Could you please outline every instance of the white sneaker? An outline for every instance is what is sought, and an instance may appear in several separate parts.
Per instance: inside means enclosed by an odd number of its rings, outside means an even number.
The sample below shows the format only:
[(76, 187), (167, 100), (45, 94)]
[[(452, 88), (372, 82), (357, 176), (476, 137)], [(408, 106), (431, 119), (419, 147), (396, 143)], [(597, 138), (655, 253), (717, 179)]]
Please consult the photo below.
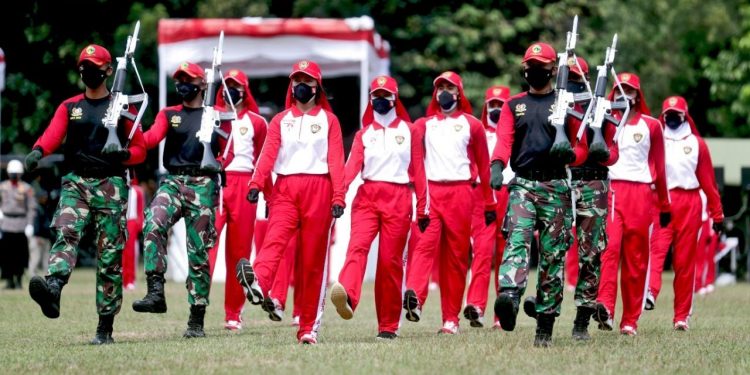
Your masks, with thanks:
[(622, 335), (626, 335), (632, 337), (636, 336), (637, 334), (635, 327), (629, 326), (626, 326), (622, 327), (620, 332)]
[(337, 312), (344, 320), (350, 320), (353, 316), (353, 311), (349, 303), (349, 298), (347, 293), (343, 285), (336, 281), (331, 288), (331, 300), (333, 304), (336, 308)]
[(499, 321), (494, 321), (492, 328), (496, 330), (500, 330), (502, 329), (501, 325)]
[(300, 317), (298, 316), (293, 316), (291, 326), (299, 326), (300, 324)]
[(299, 344), (315, 345), (317, 344), (317, 340), (315, 336), (311, 333), (307, 333), (302, 336), (299, 340)]
[(136, 287), (134, 283), (130, 283), (126, 285), (125, 284), (124, 289), (127, 291), (131, 291), (136, 289)]
[(429, 291), (433, 291), (438, 289), (439, 287), (439, 285), (435, 282), (430, 282), (428, 287)]
[(647, 294), (646, 301), (644, 309), (649, 311), (654, 309), (655, 307), (655, 298), (650, 290), (649, 290)]
[(406, 319), (413, 322), (419, 322), (421, 318), (421, 307), (419, 303), (418, 298), (414, 290), (408, 289), (405, 293), (403, 299), (403, 307), (406, 311)]
[(679, 321), (674, 323), (674, 330), (677, 331), (688, 331), (689, 327), (687, 322), (685, 321)]
[(704, 287), (700, 288), (696, 293), (698, 295), (703, 296), (707, 293), (707, 289)]
[(706, 286), (706, 293), (709, 294), (714, 292), (715, 290), (715, 288), (713, 284), (710, 284)]
[(279, 303), (278, 299), (273, 298), (272, 301), (274, 305), (274, 309), (268, 314), (269, 319), (277, 322), (283, 320), (284, 311), (281, 306), (280, 301)]
[(224, 328), (228, 330), (233, 331), (241, 330), (242, 328), (242, 321), (230, 320), (226, 322), (225, 323)]
[(252, 305), (261, 305), (264, 300), (264, 294), (258, 283), (258, 281), (251, 264), (247, 259), (243, 258), (242, 257), (236, 266), (236, 277), (238, 281), (243, 288), (247, 299)]
[(458, 324), (456, 322), (450, 321), (446, 321), (438, 332), (438, 334), (448, 334), (453, 335), (458, 334), (459, 328)]

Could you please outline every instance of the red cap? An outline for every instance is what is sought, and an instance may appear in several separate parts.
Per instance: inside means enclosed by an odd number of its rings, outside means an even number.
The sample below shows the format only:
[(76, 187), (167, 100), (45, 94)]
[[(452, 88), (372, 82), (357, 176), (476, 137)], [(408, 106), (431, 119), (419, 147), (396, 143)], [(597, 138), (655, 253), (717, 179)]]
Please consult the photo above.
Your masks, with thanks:
[(472, 114), (472, 109), (471, 104), (464, 94), (463, 86), (461, 77), (454, 72), (446, 71), (433, 80), (434, 87), (432, 99), (427, 109), (427, 115), (430, 116), (441, 113), (441, 109), (437, 100), (437, 86), (442, 81), (448, 82), (458, 87), (458, 96), (459, 96), (457, 109), (468, 114)]
[(205, 78), (205, 74), (203, 69), (197, 64), (185, 61), (181, 63), (173, 75), (173, 79), (177, 79), (181, 74), (185, 74), (192, 78), (201, 78), (201, 79)]
[(379, 76), (371, 82), (370, 89), (370, 94), (378, 90), (384, 90), (392, 94), (397, 95), (398, 93), (398, 88), (396, 80), (394, 78), (387, 76)]
[(485, 97), (485, 103), (488, 103), (493, 100), (498, 100), (504, 103), (510, 98), (510, 90), (507, 86), (495, 85), (497, 86), (492, 86), (486, 90)]
[[(640, 78), (636, 74), (630, 73), (618, 73), (618, 78), (622, 85), (627, 85), (639, 91), (641, 90), (640, 82)], [(617, 85), (616, 81), (613, 85), (614, 89)]]
[[(398, 97), (398, 86), (396, 80), (392, 77), (383, 75), (375, 78), (370, 85), (370, 94), (378, 90), (385, 90), (396, 96), (395, 102), (396, 116), (402, 120), (407, 122), (411, 122), (410, 116)], [(371, 102), (369, 100), (362, 119), (363, 126), (366, 126), (374, 122), (374, 116)], [(380, 125), (387, 126), (391, 124), (382, 124)]]
[(80, 54), (78, 62), (79, 66), (83, 61), (89, 61), (98, 66), (103, 66), (103, 65), (111, 63), (111, 56), (109, 52), (103, 47), (95, 44), (91, 44), (82, 49)]
[(538, 61), (545, 64), (556, 61), (557, 57), (556, 51), (553, 47), (548, 44), (539, 42), (532, 44), (526, 51), (522, 63), (524, 63), (533, 60)]
[[(225, 74), (224, 79), (226, 81), (232, 80), (242, 86), (244, 93), (244, 97), (243, 101), (246, 109), (257, 114), (259, 113), (259, 109), (257, 103), (251, 93), (249, 86), (249, 79), (243, 71), (235, 69), (231, 69)], [(219, 87), (217, 95), (217, 105), (226, 108), (228, 108), (223, 95), (223, 87)]]
[(686, 100), (680, 96), (671, 96), (664, 100), (662, 107), (662, 114), (666, 112), (671, 110), (679, 112), (684, 114), (688, 112), (688, 108)]
[[(589, 72), (589, 67), (585, 59), (579, 56), (577, 56), (577, 60), (578, 64), (577, 66), (576, 63), (571, 57), (568, 61), (568, 65), (570, 69), (570, 72), (574, 73), (580, 76), (588, 76)], [(583, 70), (583, 74), (582, 75), (581, 70), (577, 69), (579, 64), (582, 70)]]
[(292, 71), (289, 76), (290, 79), (294, 74), (301, 72), (311, 77), (316, 80), (320, 84), (322, 84), (322, 75), (320, 67), (316, 63), (312, 61), (307, 60), (303, 60), (298, 62), (293, 65)]

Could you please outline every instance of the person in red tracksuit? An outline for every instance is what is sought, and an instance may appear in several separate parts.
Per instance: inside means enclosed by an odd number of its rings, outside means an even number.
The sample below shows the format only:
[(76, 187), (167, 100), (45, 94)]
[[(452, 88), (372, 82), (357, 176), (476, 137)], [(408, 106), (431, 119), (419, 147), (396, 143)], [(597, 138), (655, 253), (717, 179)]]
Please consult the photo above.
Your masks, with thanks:
[(351, 235), (343, 268), (331, 290), (331, 300), (342, 319), (351, 319), (360, 301), (361, 288), (367, 264), (367, 257), (374, 238), (379, 234), (377, 269), (375, 279), (375, 294), (378, 323), (378, 339), (396, 339), (400, 322), (402, 295), (404, 250), (410, 229), (412, 212), (412, 194), (408, 183), (413, 180), (417, 197), (417, 215), (423, 232), (429, 222), (424, 165), (424, 146), (412, 127), (408, 114), (398, 98), (398, 88), (395, 79), (387, 76), (379, 76), (373, 80), (370, 86), (371, 99), (364, 113), (362, 129), (356, 134), (346, 168), (346, 184), (347, 188), (360, 172), (364, 183), (358, 189), (352, 205)]
[(136, 274), (135, 270), (138, 263), (138, 253), (135, 245), (139, 243), (139, 237), (142, 231), (144, 222), (144, 218), (145, 200), (143, 188), (139, 185), (137, 178), (133, 177), (131, 180), (131, 185), (129, 191), (127, 215), (127, 228), (128, 234), (123, 252), (122, 259), (123, 289), (128, 290), (134, 290), (135, 286)]
[[(502, 224), (503, 219), (489, 224), (485, 224), (485, 202), (483, 190), (475, 187), (473, 192), (474, 200), (471, 229), (472, 246), (471, 277), (466, 298), (466, 305), (463, 312), (465, 318), (469, 320), (472, 327), (483, 327), (488, 295), (489, 282), (492, 271), (493, 256), (501, 260), (503, 247), (496, 246), (501, 242), (498, 226)], [(510, 97), (510, 89), (505, 86), (492, 86), (486, 90), (484, 104), (480, 120), (484, 126), (488, 148), (488, 157), (495, 147), (497, 140), (496, 130), (500, 115), (502, 106)], [(496, 212), (499, 218), (504, 218), (507, 207), (508, 197), (507, 188), (497, 192), (496, 197), (497, 201)]]
[(620, 127), (616, 136), (619, 149), (619, 160), (609, 168), (610, 187), (609, 202), (609, 220), (606, 226), (608, 241), (607, 247), (601, 258), (601, 276), (597, 300), (607, 309), (608, 319), (599, 319), (599, 329), (612, 330), (617, 292), (618, 268), (622, 269), (621, 282), (623, 310), (619, 329), (623, 335), (635, 336), (637, 332), (637, 323), (643, 309), (647, 287), (647, 277), (649, 265), (650, 239), (653, 207), (651, 199), (651, 185), (654, 184), (659, 200), (660, 223), (663, 228), (671, 221), (669, 194), (667, 189), (664, 156), (664, 140), (661, 126), (657, 120), (651, 117), (642, 92), (639, 77), (631, 73), (622, 73), (617, 76), (624, 90), (623, 96), (615, 85), (609, 96), (610, 100), (629, 100), (630, 110), (625, 124)]
[(332, 112), (322, 87), (322, 75), (317, 63), (304, 60), (294, 64), (287, 94), (286, 109), (274, 117), (269, 126), (268, 134), (250, 185), (249, 200), (255, 203), (271, 172), (275, 172), (277, 176), (270, 202), (269, 228), (262, 247), (258, 252), (253, 265), (244, 257), (237, 263), (237, 276), (252, 304), (261, 304), (265, 312), (272, 312), (276, 306), (268, 294), (281, 259), (288, 243), (299, 231), (302, 246), (298, 250), (295, 267), (303, 268), (300, 279), (295, 280), (295, 293), (300, 293), (300, 323), (297, 334), (298, 342), (305, 344), (316, 344), (323, 311), (329, 242), (332, 219), (342, 216), (345, 205), (344, 156), (342, 135), (338, 119)]
[[(231, 270), (242, 257), (250, 258), (256, 211), (256, 204), (248, 202), (245, 197), (248, 184), (251, 180), (255, 165), (266, 137), (267, 124), (264, 118), (258, 114), (259, 110), (250, 90), (248, 78), (244, 72), (233, 68), (225, 74), (226, 92), (222, 86), (217, 95), (217, 105), (225, 111), (231, 111), (230, 101), (234, 105), (238, 118), (232, 121), (231, 141), (220, 155), (226, 178), (225, 185), (222, 190), (221, 207), (217, 212), (215, 224), (218, 239), (226, 223), (225, 254), (226, 270)], [(225, 329), (236, 330), (243, 328), (241, 313), (244, 305), (245, 295), (236, 278), (227, 277), (225, 285)], [(209, 252), (210, 271), (213, 276), (219, 244), (217, 240), (215, 245)], [(267, 192), (271, 190), (271, 184), (267, 184)]]
[(411, 262), (412, 268), (407, 270), (406, 289), (403, 305), (408, 321), (420, 321), (422, 307), (427, 297), (430, 273), (434, 260), (439, 262), (441, 304), (443, 326), (438, 333), (451, 334), (458, 333), (460, 313), (468, 269), (473, 203), (472, 185), (479, 176), (479, 185), (484, 197), (485, 225), (491, 225), (496, 221), (495, 200), (489, 185), (489, 157), (485, 132), (482, 123), (471, 114), (471, 105), (464, 94), (461, 76), (452, 72), (444, 72), (434, 80), (434, 92), (425, 117), (418, 120), (414, 125), (418, 135), (424, 139), (425, 151), (425, 170), (428, 182), (430, 208), (429, 216), (430, 224), (420, 238)]
[(687, 104), (684, 98), (679, 96), (671, 96), (663, 102), (660, 120), (664, 127), (667, 183), (671, 200), (671, 206), (674, 219), (666, 228), (657, 232), (652, 242), (652, 257), (649, 288), (654, 298), (658, 297), (661, 287), (661, 274), (663, 270), (664, 260), (671, 244), (674, 245), (673, 255), (674, 281), (674, 309), (673, 326), (675, 330), (684, 331), (688, 330), (688, 321), (692, 308), (693, 286), (695, 275), (695, 260), (700, 233), (702, 204), (700, 194), (701, 189), (705, 194), (707, 199), (708, 214), (713, 221), (713, 227), (716, 232), (723, 231), (723, 213), (709, 150), (704, 140), (700, 137), (689, 113)]

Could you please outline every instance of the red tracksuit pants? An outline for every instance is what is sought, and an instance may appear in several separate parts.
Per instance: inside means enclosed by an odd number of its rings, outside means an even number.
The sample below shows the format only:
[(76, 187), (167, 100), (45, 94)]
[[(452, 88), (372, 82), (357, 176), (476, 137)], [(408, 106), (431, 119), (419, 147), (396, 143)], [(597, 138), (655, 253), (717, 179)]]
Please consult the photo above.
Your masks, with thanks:
[(675, 297), (674, 302), (674, 322), (681, 321), (687, 321), (691, 311), (695, 276), (695, 261), (701, 225), (701, 199), (698, 190), (671, 189), (670, 193), (672, 212), (672, 220), (668, 227), (658, 231), (652, 243), (652, 259), (650, 281), (650, 289), (655, 298), (659, 294), (661, 287), (661, 276), (665, 258), (670, 246), (673, 245), (673, 253), (672, 262), (675, 275), (673, 284)]
[(578, 254), (578, 245), (576, 227), (573, 227), (572, 234), (574, 239), (573, 243), (566, 254), (565, 265), (565, 283), (566, 287), (570, 287), (575, 288), (577, 284), (578, 280), (579, 267), (578, 263), (579, 259)]
[(611, 189), (609, 195), (609, 213), (606, 229), (608, 240), (607, 247), (601, 258), (601, 276), (597, 301), (603, 303), (613, 317), (614, 316), (617, 291), (618, 268), (622, 271), (620, 277), (623, 306), (620, 328), (627, 326), (637, 327), (637, 323), (643, 309), (647, 284), (647, 276), (649, 268), (650, 232), (653, 219), (654, 202), (651, 198), (650, 184), (616, 180), (611, 182)]
[(712, 231), (711, 224), (711, 220), (707, 220), (702, 223), (701, 234), (696, 253), (696, 265), (695, 284), (694, 289), (696, 291), (714, 283), (716, 271), (716, 265), (714, 258), (718, 244), (718, 236)]
[(142, 232), (143, 222), (138, 220), (127, 220), (127, 226), (128, 236), (125, 243), (122, 256), (122, 285), (127, 286), (130, 284), (134, 284), (136, 280), (136, 274), (135, 270), (138, 263), (136, 249), (136, 243), (138, 243), (139, 235)]
[[(288, 244), (283, 257), (279, 265), (269, 296), (280, 304), (282, 310), (286, 311), (286, 305), (289, 289), (293, 287), (294, 279), (296, 275), (295, 263), (296, 249), (300, 246), (298, 242), (300, 236), (295, 236), (296, 240), (292, 239)], [(256, 219), (254, 243), (256, 249), (261, 249), (268, 226), (268, 219)], [(292, 318), (299, 315), (297, 308), (299, 303), (294, 303), (294, 309), (292, 313)], [(295, 292), (294, 297), (296, 302), (299, 295)]]
[(410, 228), (412, 211), (412, 195), (408, 186), (386, 182), (366, 181), (359, 188), (352, 204), (351, 234), (345, 262), (337, 280), (345, 287), (352, 309), (356, 310), (360, 301), (362, 285), (366, 270), (368, 255), (373, 240), (379, 234), (377, 269), (375, 279), (375, 301), (379, 332), (397, 332), (401, 317), (404, 252)]
[(502, 222), (503, 216), (498, 213), (498, 220), (487, 226), (485, 222), (485, 202), (483, 193), (481, 188), (475, 187), (473, 190), (473, 208), (471, 230), (472, 248), (472, 259), (470, 268), (471, 272), (471, 277), (467, 294), (466, 301), (467, 305), (472, 305), (478, 308), (483, 316), (485, 311), (488, 297), (489, 284), (492, 271), (492, 264), (497, 242), (498, 232), (498, 221)]
[(295, 267), (301, 267), (301, 272), (295, 273), (301, 277), (295, 279), (295, 295), (299, 293), (300, 324), (297, 334), (298, 339), (303, 335), (309, 333), (316, 336), (321, 323), (327, 280), (326, 275), (330, 232), (332, 220), (331, 210), (332, 200), (332, 187), (329, 175), (318, 175), (298, 174), (278, 177), (270, 201), (270, 214), (267, 233), (262, 246), (258, 252), (253, 265), (259, 285), (263, 291), (270, 292), (275, 277), (288, 244), (299, 233), (301, 245), (297, 250)]
[(430, 274), (435, 260), (439, 263), (441, 305), (443, 323), (451, 321), (458, 325), (461, 306), (466, 283), (466, 276), (468, 269), (473, 199), (472, 188), (470, 182), (441, 183), (429, 181), (430, 210), (430, 224), (421, 236), (412, 258), (411, 268), (407, 273), (406, 287), (416, 292), (420, 305), (424, 305), (428, 292)]
[(244, 172), (235, 172), (227, 171), (226, 176), (226, 185), (223, 189), (223, 212), (217, 210), (215, 222), (217, 237), (216, 245), (209, 252), (209, 260), (210, 272), (212, 276), (215, 267), (219, 244), (218, 239), (226, 223), (225, 250), (225, 262), (227, 274), (225, 285), (225, 298), (224, 305), (226, 321), (241, 321), (241, 315), (246, 297), (242, 287), (234, 276), (235, 268), (241, 258), (250, 258), (257, 205), (247, 201), (248, 184), (252, 177), (252, 173)]

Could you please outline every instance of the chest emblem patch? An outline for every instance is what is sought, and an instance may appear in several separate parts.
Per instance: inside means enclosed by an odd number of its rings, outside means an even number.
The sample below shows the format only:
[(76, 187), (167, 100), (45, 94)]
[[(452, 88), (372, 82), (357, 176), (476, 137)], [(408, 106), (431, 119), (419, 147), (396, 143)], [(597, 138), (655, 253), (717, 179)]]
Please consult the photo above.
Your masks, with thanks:
[(314, 134), (318, 133), (321, 129), (321, 126), (317, 124), (312, 124), (311, 127), (311, 132)]
[(526, 109), (527, 111), (526, 104), (522, 103), (521, 104), (517, 104), (514, 109), (516, 117), (517, 116), (521, 116), (525, 115)]
[(400, 135), (396, 135), (398, 136), (395, 136), (395, 140), (398, 145), (401, 145), (405, 141), (405, 137)]
[(454, 129), (457, 133), (458, 132), (463, 128), (463, 125), (461, 124), (458, 124), (454, 125)]
[(181, 117), (177, 115), (173, 115), (170, 119), (170, 123), (172, 127), (176, 128), (177, 127), (181, 124)]
[(685, 146), (683, 149), (683, 150), (686, 155), (691, 153), (692, 149), (690, 146)]
[(243, 136), (248, 132), (248, 128), (246, 127), (240, 127), (240, 129), (239, 130), (241, 135)]
[(78, 107), (76, 107), (71, 110), (70, 119), (71, 120), (79, 120), (82, 118), (83, 112), (82, 108)]
[(643, 134), (641, 133), (635, 133), (633, 136), (633, 138), (636, 143), (640, 143), (640, 142), (643, 138)]

